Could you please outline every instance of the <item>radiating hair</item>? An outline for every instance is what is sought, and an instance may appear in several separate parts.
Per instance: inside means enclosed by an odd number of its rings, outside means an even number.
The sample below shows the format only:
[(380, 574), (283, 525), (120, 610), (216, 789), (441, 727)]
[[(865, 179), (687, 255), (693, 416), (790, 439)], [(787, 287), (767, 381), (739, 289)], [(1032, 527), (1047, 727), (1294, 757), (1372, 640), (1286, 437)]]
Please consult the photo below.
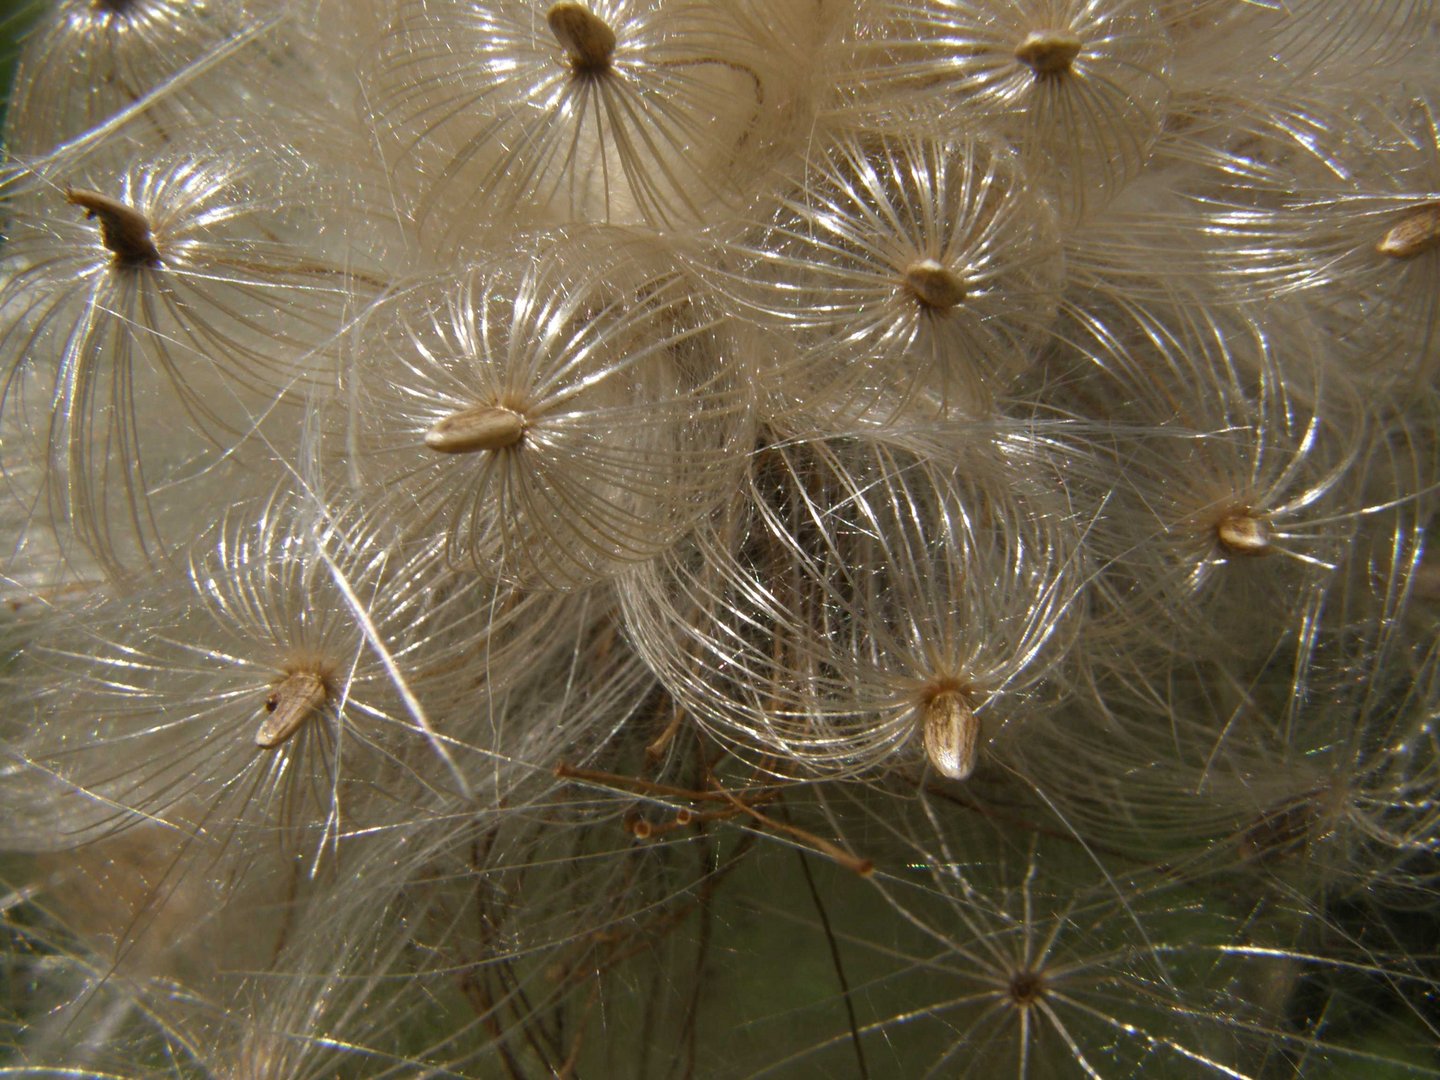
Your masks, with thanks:
[(802, 406), (810, 412), (849, 415), (984, 414), (1015, 373), (1027, 367), (1056, 304), (1063, 266), (1051, 209), (1030, 187), (1016, 158), (1001, 144), (979, 137), (934, 138), (909, 132), (839, 131), (816, 143), (782, 189), (759, 202), (752, 221), (736, 230), (718, 230), (710, 277), (741, 317), (758, 319), (768, 330), (761, 380), (773, 399), (765, 406), (774, 414)]
[(398, 504), (411, 531), (442, 540), (453, 557), (488, 575), (566, 589), (588, 584), (661, 552), (689, 530), (735, 484), (752, 438), (754, 409), (749, 360), (738, 351), (735, 335), (697, 284), (662, 249), (636, 235), (604, 232), (537, 238), (535, 253), (517, 253), (403, 294), (376, 316), (351, 364), (354, 384), (334, 447), (344, 454), (364, 496)]
[[(801, 776), (863, 773), (915, 758), (922, 745), (938, 769), (968, 775), (983, 742), (976, 734), (1022, 718), (1032, 691), (1054, 678), (1075, 630), (1073, 601), (1084, 577), (1074, 546), (1079, 528), (1043, 483), (1024, 479), (1024, 440), (1006, 448), (1003, 436), (950, 459), (884, 440), (863, 438), (776, 439), (755, 451), (744, 491), (687, 544), (626, 576), (622, 584), (627, 624), (639, 648), (686, 711), (715, 735), (772, 773)], [(1030, 459), (1034, 475), (1043, 475), (1043, 460)]]

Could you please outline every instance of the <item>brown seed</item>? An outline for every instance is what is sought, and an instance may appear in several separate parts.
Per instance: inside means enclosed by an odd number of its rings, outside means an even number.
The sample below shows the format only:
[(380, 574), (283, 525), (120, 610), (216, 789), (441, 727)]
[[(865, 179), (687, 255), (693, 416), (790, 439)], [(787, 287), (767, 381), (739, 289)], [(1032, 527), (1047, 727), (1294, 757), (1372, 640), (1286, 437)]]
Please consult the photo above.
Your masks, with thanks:
[(935, 695), (925, 704), (923, 712), (923, 741), (926, 753), (931, 763), (942, 775), (955, 780), (964, 780), (970, 776), (975, 767), (979, 746), (980, 723), (960, 691), (946, 690)]
[(1082, 50), (1082, 41), (1069, 31), (1046, 30), (1031, 32), (1016, 48), (1014, 54), (1017, 60), (1031, 68), (1037, 78), (1054, 77), (1069, 71), (1073, 62)]
[(1440, 201), (1420, 205), (1411, 211), (1386, 233), (1376, 247), (1377, 253), (1399, 260), (1410, 259), (1440, 247)]
[(425, 435), (425, 445), (436, 452), (453, 454), (500, 450), (517, 444), (524, 437), (526, 422), (522, 415), (510, 409), (493, 405), (477, 405), (442, 418)]
[(267, 714), (255, 736), (256, 747), (267, 750), (277, 748), (290, 739), (328, 700), (329, 690), (324, 680), (317, 674), (310, 672), (296, 672), (289, 675), (268, 697), (265, 704)]
[(1043, 973), (1028, 969), (1023, 969), (1012, 973), (1009, 988), (1011, 998), (1014, 1004), (1022, 1008), (1031, 1006), (1044, 997), (1046, 989), (1045, 978)]
[(583, 5), (569, 0), (562, 0), (550, 8), (547, 14), (547, 22), (553, 34), (568, 54), (572, 66), (580, 72), (597, 72), (609, 68), (616, 44), (616, 37), (613, 31), (604, 21)]
[(947, 310), (963, 302), (967, 294), (964, 278), (932, 259), (917, 261), (906, 269), (904, 280), (907, 288), (915, 298), (927, 307), (938, 310)]
[(125, 267), (158, 266), (162, 259), (154, 242), (150, 222), (145, 215), (123, 202), (89, 189), (67, 189), (66, 194), (67, 203), (84, 208), (88, 219), (99, 219), (102, 244), (113, 253), (115, 265)]
[(1264, 520), (1246, 513), (1237, 513), (1222, 519), (1216, 526), (1217, 541), (1226, 554), (1239, 557), (1258, 557), (1268, 555), (1273, 551), (1270, 528)]

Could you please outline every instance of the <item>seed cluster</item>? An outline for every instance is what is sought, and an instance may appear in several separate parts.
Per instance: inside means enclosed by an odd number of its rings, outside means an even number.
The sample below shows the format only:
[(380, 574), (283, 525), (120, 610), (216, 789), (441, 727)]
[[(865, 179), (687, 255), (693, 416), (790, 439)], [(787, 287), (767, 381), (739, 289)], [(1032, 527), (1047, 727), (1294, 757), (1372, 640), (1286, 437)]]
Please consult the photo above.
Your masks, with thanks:
[(774, 0), (24, 0), (0, 166), (0, 674), (1, 1056), (19, 1072), (140, 1077), (499, 1076), (1425, 1076), (1434, 1074), (1440, 881), (1440, 652), (1430, 525), (1440, 484), (1440, 89), (1433, 60), (1440, 10), (1431, 0)]

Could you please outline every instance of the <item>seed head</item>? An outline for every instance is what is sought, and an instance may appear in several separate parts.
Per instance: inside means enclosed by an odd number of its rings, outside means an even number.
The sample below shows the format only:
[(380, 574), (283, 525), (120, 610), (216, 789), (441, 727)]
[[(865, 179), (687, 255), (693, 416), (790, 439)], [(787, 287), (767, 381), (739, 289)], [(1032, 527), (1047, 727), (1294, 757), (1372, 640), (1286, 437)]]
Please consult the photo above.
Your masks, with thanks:
[(426, 446), (440, 453), (455, 454), (499, 450), (516, 445), (524, 436), (526, 422), (522, 415), (505, 407), (490, 405), (478, 405), (471, 408), (455, 412), (441, 419), (425, 435)]
[(906, 287), (917, 300), (927, 307), (939, 311), (945, 311), (963, 302), (967, 292), (965, 283), (962, 277), (933, 259), (925, 259), (914, 263), (906, 269), (904, 277)]
[(569, 0), (562, 0), (550, 8), (547, 14), (547, 22), (553, 34), (567, 52), (572, 67), (578, 72), (592, 74), (609, 69), (616, 44), (616, 37), (613, 31), (604, 21), (583, 5)]
[(1227, 555), (1242, 557), (1259, 557), (1273, 553), (1270, 526), (1261, 518), (1256, 517), (1247, 512), (1241, 512), (1226, 517), (1216, 525), (1216, 535), (1219, 545)]
[(255, 736), (256, 747), (267, 750), (278, 748), (295, 735), (299, 730), (328, 700), (329, 690), (325, 681), (319, 674), (308, 671), (298, 671), (291, 674), (270, 694), (265, 703), (266, 716)]
[(974, 771), (979, 745), (980, 723), (959, 690), (947, 689), (932, 696), (923, 708), (923, 740), (927, 756), (936, 770), (950, 779), (965, 780)]
[(1431, 202), (1414, 209), (1388, 231), (1375, 248), (1378, 253), (1397, 260), (1408, 260), (1440, 247), (1440, 202)]
[(1060, 29), (1031, 32), (1015, 49), (1015, 58), (1032, 69), (1036, 78), (1041, 79), (1058, 76), (1070, 71), (1073, 62), (1082, 50), (1082, 41), (1072, 33)]
[(1014, 972), (1011, 977), (1009, 987), (1009, 996), (1017, 1008), (1024, 1008), (1034, 1005), (1046, 992), (1045, 978), (1043, 972), (1025, 968)]
[(123, 202), (89, 189), (69, 189), (66, 193), (67, 203), (84, 208), (88, 219), (98, 219), (102, 242), (113, 254), (115, 266), (129, 268), (160, 265), (161, 257), (153, 238), (150, 221), (144, 214)]

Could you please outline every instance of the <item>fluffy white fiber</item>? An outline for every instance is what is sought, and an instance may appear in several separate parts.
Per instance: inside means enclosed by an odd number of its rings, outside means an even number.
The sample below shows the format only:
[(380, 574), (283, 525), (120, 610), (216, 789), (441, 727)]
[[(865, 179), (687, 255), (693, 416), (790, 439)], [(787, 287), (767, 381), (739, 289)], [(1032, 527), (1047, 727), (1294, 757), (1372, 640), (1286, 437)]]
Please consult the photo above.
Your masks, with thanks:
[(1440, 1075), (1440, 650), (1440, 565), (1427, 545), (1440, 473), (1435, 377), (1440, 367), (1440, 13), (1432, 0), (292, 0), (20, 0), (0, 20), (11, 70), (0, 176), (0, 1074), (139, 1078), (530, 1077), (1420, 1077)]

